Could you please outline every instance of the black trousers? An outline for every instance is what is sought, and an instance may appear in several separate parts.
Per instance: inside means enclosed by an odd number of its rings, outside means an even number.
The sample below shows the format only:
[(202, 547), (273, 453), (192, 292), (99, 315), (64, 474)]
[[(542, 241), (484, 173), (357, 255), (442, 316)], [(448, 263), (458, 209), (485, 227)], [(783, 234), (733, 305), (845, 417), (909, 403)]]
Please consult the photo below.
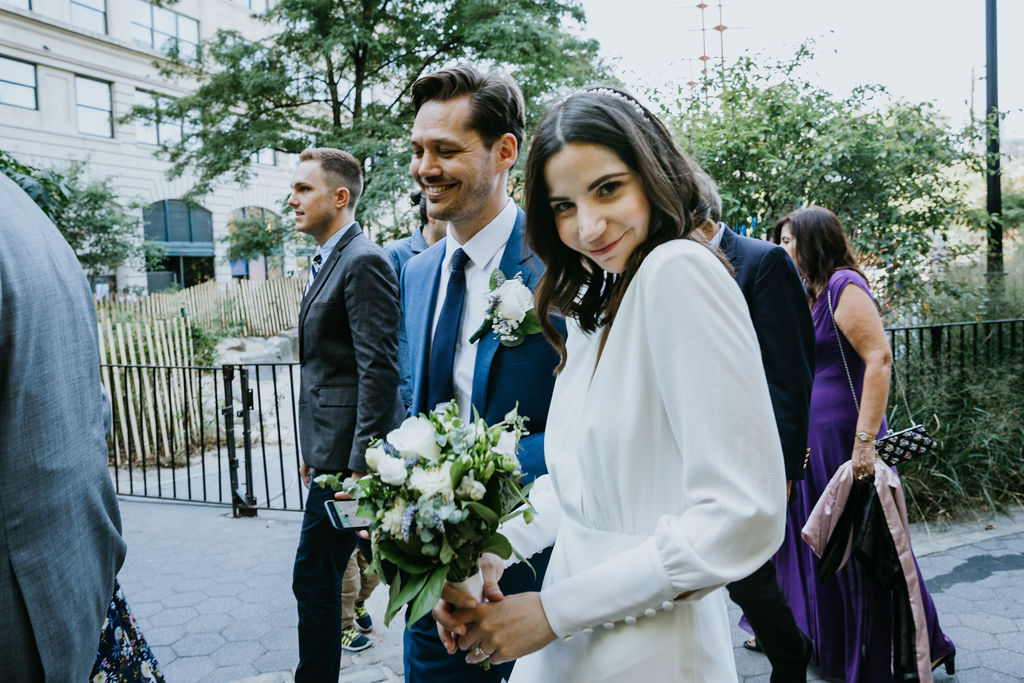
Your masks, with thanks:
[(810, 652), (810, 641), (797, 626), (791, 609), (786, 600), (778, 583), (773, 562), (769, 560), (751, 575), (726, 586), (731, 598), (742, 610), (754, 632), (758, 642), (771, 663), (773, 670), (771, 678), (772, 683), (786, 683), (806, 680), (806, 670)]
[[(351, 554), (358, 545), (366, 547), (365, 555), (369, 557), (369, 542), (358, 538), (354, 531), (339, 532), (330, 525), (324, 505), (325, 501), (333, 499), (334, 493), (330, 488), (322, 488), (313, 482), (309, 490), (293, 572), (293, 592), (297, 600), (298, 618), (299, 662), (295, 675), (296, 683), (337, 683), (340, 669), (341, 651), (341, 613), (339, 597), (344, 572)], [(327, 472), (313, 471), (313, 477)]]

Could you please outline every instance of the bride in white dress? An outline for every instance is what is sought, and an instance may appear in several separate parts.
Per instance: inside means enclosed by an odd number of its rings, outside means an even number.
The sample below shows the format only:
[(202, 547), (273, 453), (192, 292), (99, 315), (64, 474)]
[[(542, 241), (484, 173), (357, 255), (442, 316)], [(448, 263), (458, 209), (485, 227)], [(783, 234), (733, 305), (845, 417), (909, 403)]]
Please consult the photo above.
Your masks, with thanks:
[(547, 421), (545, 451), (549, 474), (537, 480), (530, 496), (539, 514), (527, 525), (520, 516), (502, 530), (525, 556), (555, 544), (541, 592), (502, 596), (494, 584), (504, 565), (495, 555), (482, 559), (488, 601), (480, 604), (448, 587), (434, 614), (450, 653), (457, 645), (470, 651), (468, 661), (517, 659), (512, 682), (621, 681), (632, 675), (644, 683), (737, 680), (722, 585), (753, 573), (778, 547), (782, 541), (786, 497), (782, 458), (759, 349), (744, 299), (724, 261), (696, 237), (692, 217), (702, 201), (695, 177), (698, 168), (677, 149), (663, 125), (628, 94), (602, 87), (575, 94), (548, 110), (533, 141), (526, 169), (527, 238), (547, 266), (535, 299), (541, 321), (555, 310), (567, 317), (568, 337), (564, 342), (550, 324), (544, 331), (563, 357)]

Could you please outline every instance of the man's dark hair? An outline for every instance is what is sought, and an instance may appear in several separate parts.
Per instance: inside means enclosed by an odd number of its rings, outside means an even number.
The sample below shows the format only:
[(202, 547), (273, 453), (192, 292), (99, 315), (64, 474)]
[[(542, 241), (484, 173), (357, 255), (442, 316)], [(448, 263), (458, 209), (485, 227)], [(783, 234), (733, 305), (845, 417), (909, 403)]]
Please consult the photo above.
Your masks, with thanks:
[(412, 206), (419, 209), (420, 225), (424, 226), (428, 223), (427, 202), (425, 195), (420, 191), (416, 190), (409, 194), (409, 199)]
[(333, 148), (307, 148), (300, 153), (300, 162), (313, 160), (319, 162), (326, 178), (335, 187), (344, 187), (348, 189), (351, 207), (354, 209), (362, 192), (363, 186), (363, 175), (361, 166), (358, 160), (351, 154), (342, 150)]
[(524, 135), (525, 121), (525, 110), (523, 96), (518, 86), (510, 76), (500, 71), (491, 71), (484, 74), (468, 64), (461, 64), (420, 77), (412, 86), (413, 107), (416, 113), (428, 101), (445, 101), (468, 94), (471, 102), (470, 128), (478, 133), (489, 148), (504, 134), (511, 133), (517, 139), (517, 147), (521, 148)]

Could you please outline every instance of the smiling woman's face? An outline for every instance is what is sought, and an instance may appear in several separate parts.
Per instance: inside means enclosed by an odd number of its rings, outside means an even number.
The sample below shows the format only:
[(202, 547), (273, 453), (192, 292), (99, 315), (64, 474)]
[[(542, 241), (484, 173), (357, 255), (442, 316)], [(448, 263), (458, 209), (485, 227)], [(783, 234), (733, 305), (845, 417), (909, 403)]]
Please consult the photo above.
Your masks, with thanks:
[(603, 146), (586, 143), (569, 143), (546, 161), (544, 172), (550, 204), (560, 239), (566, 246), (588, 257), (607, 273), (622, 273), (632, 252), (647, 239), (651, 214), (650, 205), (638, 174), (627, 166), (614, 152)]

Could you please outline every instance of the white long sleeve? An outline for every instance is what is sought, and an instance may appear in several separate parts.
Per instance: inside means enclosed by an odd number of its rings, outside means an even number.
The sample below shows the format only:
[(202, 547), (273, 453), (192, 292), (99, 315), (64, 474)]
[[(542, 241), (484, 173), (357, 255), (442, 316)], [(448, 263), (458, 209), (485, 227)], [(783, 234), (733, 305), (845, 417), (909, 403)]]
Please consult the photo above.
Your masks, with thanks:
[[(592, 380), (581, 373), (580, 386), (586, 395), (574, 424), (548, 426), (549, 466), (567, 519), (562, 524), (578, 525), (574, 535), (582, 545), (572, 552), (591, 554), (593, 562), (574, 561), (571, 575), (546, 583), (540, 597), (554, 633), (563, 636), (584, 628), (620, 621), (669, 606), (675, 598), (697, 599), (723, 584), (749, 575), (777, 549), (784, 535), (785, 493), (783, 461), (756, 338), (743, 297), (728, 271), (706, 248), (691, 241), (677, 240), (658, 247), (648, 256), (626, 294)], [(572, 456), (551, 452), (551, 445), (558, 444), (575, 449)]]

